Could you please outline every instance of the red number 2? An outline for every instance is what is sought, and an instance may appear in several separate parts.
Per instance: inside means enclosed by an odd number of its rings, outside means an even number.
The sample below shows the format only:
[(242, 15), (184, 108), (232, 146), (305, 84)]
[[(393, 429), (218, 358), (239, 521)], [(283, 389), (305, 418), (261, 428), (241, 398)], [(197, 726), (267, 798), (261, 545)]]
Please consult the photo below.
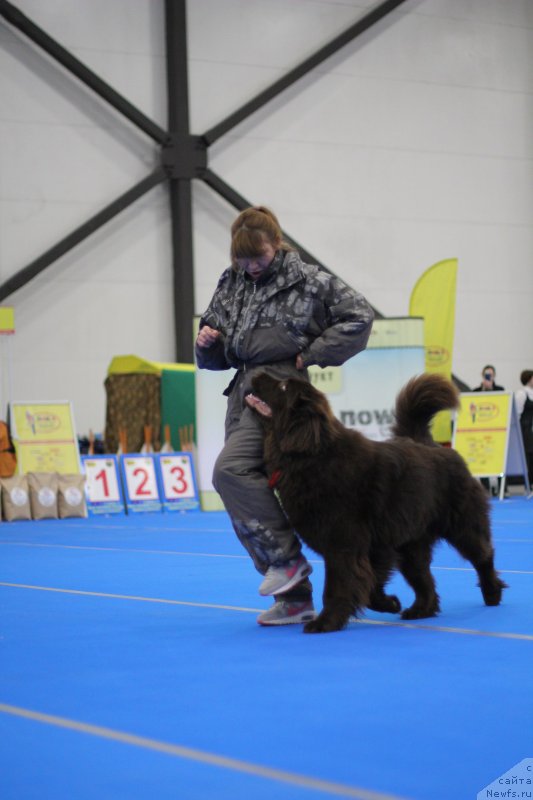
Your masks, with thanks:
[(133, 476), (136, 477), (140, 475), (144, 476), (136, 490), (136, 496), (149, 496), (151, 493), (149, 489), (145, 490), (145, 487), (149, 479), (148, 472), (143, 468), (138, 468), (133, 471)]

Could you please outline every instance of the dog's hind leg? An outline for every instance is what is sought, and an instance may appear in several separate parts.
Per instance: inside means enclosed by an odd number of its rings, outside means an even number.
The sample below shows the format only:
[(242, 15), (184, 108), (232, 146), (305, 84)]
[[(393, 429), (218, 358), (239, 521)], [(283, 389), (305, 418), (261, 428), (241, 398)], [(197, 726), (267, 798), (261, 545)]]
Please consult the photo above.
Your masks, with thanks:
[(432, 547), (430, 543), (425, 541), (409, 542), (399, 549), (399, 569), (406, 580), (415, 592), (415, 602), (401, 613), (402, 619), (416, 619), (436, 616), (440, 610), (439, 597), (436, 591), (435, 582), (430, 570), (430, 566), (432, 558)]
[(317, 617), (304, 626), (304, 633), (319, 633), (337, 631), (345, 627), (348, 622), (350, 615), (367, 606), (374, 583), (375, 577), (370, 562), (366, 556), (357, 558), (351, 553), (339, 552), (334, 554), (324, 554), (325, 566), (325, 584), (323, 596), (323, 609)]
[(384, 613), (399, 613), (401, 610), (401, 603), (396, 595), (389, 595), (385, 593), (385, 587), (391, 576), (395, 565), (396, 559), (394, 552), (385, 551), (378, 552), (372, 551), (370, 557), (371, 563), (375, 576), (375, 584), (370, 596), (368, 607), (369, 609)]
[(508, 588), (507, 584), (499, 578), (494, 566), (494, 549), (491, 542), (488, 524), (483, 526), (471, 525), (467, 531), (454, 532), (453, 536), (446, 536), (446, 540), (457, 549), (459, 553), (473, 565), (479, 577), (479, 584), (485, 604), (489, 606), (499, 605), (504, 587)]

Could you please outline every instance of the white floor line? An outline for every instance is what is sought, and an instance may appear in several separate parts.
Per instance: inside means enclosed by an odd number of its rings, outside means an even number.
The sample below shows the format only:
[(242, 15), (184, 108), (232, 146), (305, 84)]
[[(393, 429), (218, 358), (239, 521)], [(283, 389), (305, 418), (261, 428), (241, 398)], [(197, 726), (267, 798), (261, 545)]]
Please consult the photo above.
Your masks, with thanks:
[[(208, 558), (218, 558), (244, 560), (250, 560), (248, 555), (192, 552), (169, 550), (158, 550), (135, 548), (103, 547), (88, 545), (73, 545), (41, 543), (0, 540), (0, 545), (34, 548), (78, 550), (104, 552), (133, 553)], [(431, 570), (475, 572), (472, 567), (452, 567), (432, 565)], [(507, 574), (518, 574), (531, 575), (533, 571), (528, 570), (498, 569), (499, 572)], [(311, 564), (322, 564), (323, 560), (319, 558), (309, 558)]]
[(274, 768), (197, 749), (133, 734), (126, 732), (40, 712), (16, 706), (0, 703), (0, 713), (30, 720), (36, 722), (156, 752), (167, 755), (265, 779), (306, 789), (318, 791), (338, 797), (355, 798), (359, 800), (402, 800), (397, 796), (373, 791)]
[[(192, 607), (237, 611), (256, 614), (265, 609), (207, 603), (131, 595), (124, 595), (111, 593), (80, 590), (7, 582), (0, 582), (0, 587), (23, 589), (72, 595), (94, 597), (109, 599)], [(533, 641), (533, 634), (485, 631), (472, 629), (433, 625), (419, 622), (414, 622), (355, 619), (349, 621), (356, 624), (377, 625), (440, 632), (518, 640)]]

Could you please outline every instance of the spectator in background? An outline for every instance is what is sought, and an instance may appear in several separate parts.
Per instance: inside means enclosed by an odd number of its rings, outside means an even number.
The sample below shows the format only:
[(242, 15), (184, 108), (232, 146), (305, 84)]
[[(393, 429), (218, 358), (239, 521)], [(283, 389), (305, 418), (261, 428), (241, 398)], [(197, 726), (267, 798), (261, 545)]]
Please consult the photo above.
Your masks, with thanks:
[(495, 382), (496, 374), (496, 370), (494, 366), (490, 365), (485, 365), (481, 371), (482, 381), (480, 385), (471, 391), (504, 391), (504, 387), (496, 384)]
[(521, 427), (526, 457), (530, 487), (531, 490), (533, 479), (533, 370), (524, 370), (519, 377), (523, 387), (515, 392), (515, 403)]

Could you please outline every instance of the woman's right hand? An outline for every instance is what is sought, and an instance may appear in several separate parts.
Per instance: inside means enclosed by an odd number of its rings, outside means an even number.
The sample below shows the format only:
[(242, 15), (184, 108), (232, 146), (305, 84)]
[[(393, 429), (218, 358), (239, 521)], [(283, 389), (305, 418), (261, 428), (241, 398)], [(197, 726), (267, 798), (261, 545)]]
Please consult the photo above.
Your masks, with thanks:
[(206, 325), (199, 331), (196, 342), (199, 347), (204, 348), (208, 348), (212, 346), (220, 336), (220, 332)]

